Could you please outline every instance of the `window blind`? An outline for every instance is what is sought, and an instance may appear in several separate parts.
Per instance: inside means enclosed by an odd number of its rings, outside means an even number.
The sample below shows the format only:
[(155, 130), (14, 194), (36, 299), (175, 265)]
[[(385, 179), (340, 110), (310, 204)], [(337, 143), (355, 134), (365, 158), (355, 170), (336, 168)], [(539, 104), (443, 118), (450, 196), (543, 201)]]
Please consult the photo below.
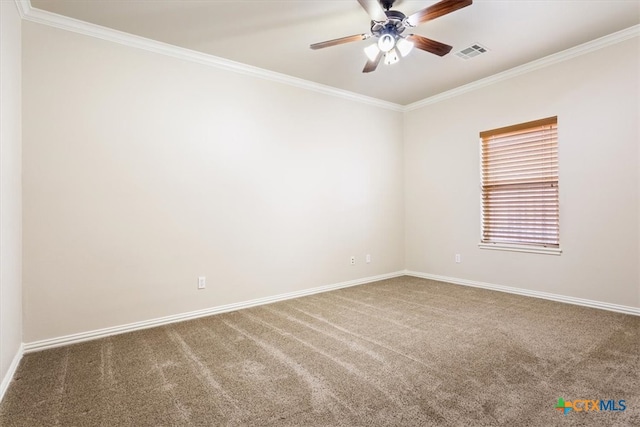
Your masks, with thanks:
[(481, 157), (482, 179), (482, 243), (511, 244), (550, 247), (559, 248), (559, 207), (557, 117), (549, 118), (480, 133), (482, 143)]

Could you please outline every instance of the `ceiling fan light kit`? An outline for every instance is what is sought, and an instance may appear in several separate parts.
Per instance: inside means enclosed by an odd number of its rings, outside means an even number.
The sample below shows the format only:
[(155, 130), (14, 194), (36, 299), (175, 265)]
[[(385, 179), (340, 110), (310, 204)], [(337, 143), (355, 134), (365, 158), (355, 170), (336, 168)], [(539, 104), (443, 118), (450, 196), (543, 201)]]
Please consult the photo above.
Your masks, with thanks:
[(400, 60), (397, 54), (396, 49), (393, 49), (385, 53), (384, 63), (387, 65), (391, 65), (396, 63)]
[(419, 11), (407, 17), (404, 13), (391, 9), (395, 0), (356, 0), (371, 17), (371, 29), (369, 34), (360, 34), (313, 44), (309, 47), (314, 50), (366, 39), (373, 37), (377, 38), (377, 42), (364, 49), (368, 60), (362, 72), (366, 73), (374, 71), (383, 57), (385, 65), (390, 65), (398, 62), (400, 56), (404, 57), (408, 55), (414, 47), (442, 57), (451, 51), (452, 46), (415, 34), (403, 35), (404, 31), (419, 24), (442, 16), (472, 4), (472, 0), (443, 0), (433, 5)]
[(378, 47), (381, 51), (386, 52), (388, 52), (395, 47), (396, 41), (395, 37), (391, 34), (390, 33), (386, 33), (382, 35), (381, 35), (378, 40)]
[(370, 59), (368, 60), (374, 61), (379, 54), (380, 54), (380, 50), (377, 44), (372, 44), (364, 48), (364, 49), (366, 56)]
[(404, 38), (400, 38), (397, 43), (397, 48), (401, 55), (403, 57), (407, 56), (410, 53), (414, 46), (414, 43), (413, 43), (409, 41)]

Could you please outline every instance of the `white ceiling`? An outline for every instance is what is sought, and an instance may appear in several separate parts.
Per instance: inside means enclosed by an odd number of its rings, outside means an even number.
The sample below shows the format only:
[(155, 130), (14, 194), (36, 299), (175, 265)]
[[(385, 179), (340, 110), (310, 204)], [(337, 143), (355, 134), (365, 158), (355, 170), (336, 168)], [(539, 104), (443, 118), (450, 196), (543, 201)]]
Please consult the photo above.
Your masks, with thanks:
[[(381, 64), (375, 72), (368, 74), (361, 73), (367, 58), (362, 50), (372, 41), (361, 41), (313, 51), (309, 48), (310, 44), (336, 38), (369, 32), (371, 19), (355, 0), (30, 0), (33, 7), (167, 43), (402, 105), (406, 105), (627, 28), (640, 23), (640, 0), (475, 0), (472, 5), (418, 26), (412, 32), (454, 46), (449, 56), (441, 57), (416, 49), (398, 63), (390, 66)], [(408, 15), (437, 2), (426, 0), (397, 0), (393, 8)], [(457, 57), (455, 52), (478, 42), (488, 48), (490, 52), (468, 60)]]

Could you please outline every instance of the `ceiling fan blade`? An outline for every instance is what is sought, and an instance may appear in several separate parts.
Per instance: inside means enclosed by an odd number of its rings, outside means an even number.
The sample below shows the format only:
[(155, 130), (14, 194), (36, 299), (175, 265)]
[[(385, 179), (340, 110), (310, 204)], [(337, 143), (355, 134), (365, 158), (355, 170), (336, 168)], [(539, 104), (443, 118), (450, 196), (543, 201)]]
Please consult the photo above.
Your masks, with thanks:
[(474, 2), (471, 0), (443, 0), (429, 7), (414, 13), (407, 18), (407, 22), (412, 26), (415, 26), (419, 24), (450, 13), (470, 5)]
[(363, 73), (369, 73), (375, 71), (380, 62), (382, 58), (382, 52), (379, 52), (374, 60), (369, 60), (366, 64), (363, 70)]
[(359, 4), (362, 6), (372, 19), (373, 21), (382, 22), (387, 21), (387, 17), (379, 1), (377, 0), (358, 0)]
[(406, 37), (409, 41), (413, 42), (415, 47), (421, 49), (439, 56), (443, 56), (447, 54), (452, 50), (452, 46), (418, 35), (412, 34)]
[(360, 41), (368, 38), (368, 34), (357, 34), (359, 35), (354, 35), (340, 38), (326, 41), (313, 44), (310, 45), (310, 48), (315, 50), (333, 46), (347, 43), (351, 42)]

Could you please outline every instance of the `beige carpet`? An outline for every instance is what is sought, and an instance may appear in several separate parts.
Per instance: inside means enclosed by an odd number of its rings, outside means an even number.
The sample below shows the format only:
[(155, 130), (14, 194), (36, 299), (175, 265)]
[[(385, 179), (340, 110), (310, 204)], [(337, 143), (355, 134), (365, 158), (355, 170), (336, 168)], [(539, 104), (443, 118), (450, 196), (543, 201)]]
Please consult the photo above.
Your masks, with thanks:
[[(429, 425), (475, 426), (640, 425), (640, 317), (626, 315), (415, 278), (403, 277), (374, 283), (26, 355), (0, 407), (0, 426), (191, 426), (250, 425), (316, 426)], [(554, 408), (558, 399), (625, 400), (626, 411), (571, 411), (566, 415)]]

